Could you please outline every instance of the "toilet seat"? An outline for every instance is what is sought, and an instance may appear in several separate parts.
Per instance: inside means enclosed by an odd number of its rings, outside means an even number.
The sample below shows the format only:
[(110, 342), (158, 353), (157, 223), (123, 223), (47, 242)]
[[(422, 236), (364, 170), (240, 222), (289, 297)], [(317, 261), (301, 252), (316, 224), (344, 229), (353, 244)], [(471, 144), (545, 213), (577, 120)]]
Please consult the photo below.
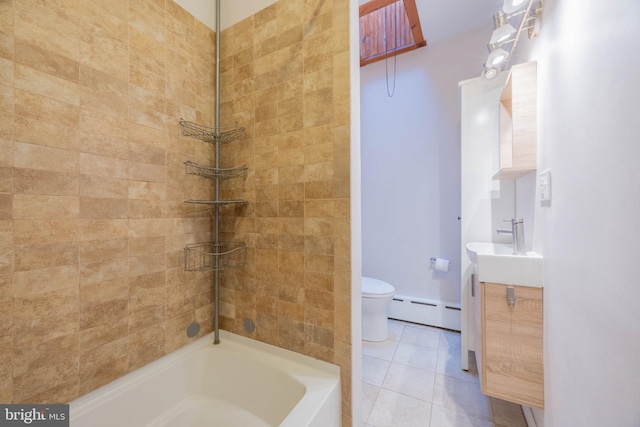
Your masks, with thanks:
[(368, 277), (362, 277), (362, 297), (367, 298), (388, 298), (394, 295), (395, 290), (393, 286), (388, 283), (381, 280), (376, 279)]

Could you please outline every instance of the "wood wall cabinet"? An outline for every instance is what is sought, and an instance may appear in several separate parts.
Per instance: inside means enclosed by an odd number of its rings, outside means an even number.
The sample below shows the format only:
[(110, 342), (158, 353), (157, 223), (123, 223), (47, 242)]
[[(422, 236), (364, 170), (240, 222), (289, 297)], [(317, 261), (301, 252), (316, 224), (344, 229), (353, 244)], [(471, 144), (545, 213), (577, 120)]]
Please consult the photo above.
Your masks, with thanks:
[[(478, 364), (482, 390), (484, 394), (530, 407), (544, 408), (543, 345), (543, 289), (539, 288), (507, 285), (492, 283), (480, 283), (481, 344), (482, 349)], [(512, 288), (515, 296), (515, 305), (510, 306), (507, 297), (508, 288)]]
[(499, 171), (493, 178), (494, 180), (507, 179), (516, 179), (536, 169), (537, 165), (537, 64), (535, 61), (523, 64), (513, 65), (500, 98), (499, 111)]

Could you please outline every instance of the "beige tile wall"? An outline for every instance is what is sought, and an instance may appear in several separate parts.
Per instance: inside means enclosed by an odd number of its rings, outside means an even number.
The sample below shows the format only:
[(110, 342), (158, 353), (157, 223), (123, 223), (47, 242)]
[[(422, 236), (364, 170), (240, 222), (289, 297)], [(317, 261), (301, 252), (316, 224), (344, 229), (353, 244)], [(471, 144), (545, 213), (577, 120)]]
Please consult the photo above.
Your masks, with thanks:
[[(344, 425), (351, 425), (350, 248), (350, 153), (348, 0), (281, 0), (221, 33), (222, 122), (226, 125), (238, 124), (247, 128), (243, 139), (222, 147), (221, 160), (225, 168), (247, 164), (250, 172), (246, 179), (234, 179), (223, 182), (223, 197), (247, 199), (248, 205), (222, 209), (222, 238), (231, 241), (246, 241), (249, 245), (247, 267), (241, 270), (226, 271), (222, 276), (221, 323), (224, 329), (341, 365)], [(256, 331), (247, 335), (243, 326), (245, 317), (256, 321)]]
[(212, 300), (210, 280), (205, 274), (185, 273), (182, 267), (182, 249), (186, 243), (210, 239), (210, 215), (184, 203), (187, 198), (206, 198), (213, 191), (211, 182), (184, 174), (182, 161), (212, 162), (210, 146), (179, 136), (179, 117), (210, 125), (213, 112), (214, 78), (214, 33), (170, 0), (4, 0), (0, 2), (0, 402), (67, 402), (188, 343), (185, 331), (191, 321), (200, 321), (203, 334), (212, 330)]

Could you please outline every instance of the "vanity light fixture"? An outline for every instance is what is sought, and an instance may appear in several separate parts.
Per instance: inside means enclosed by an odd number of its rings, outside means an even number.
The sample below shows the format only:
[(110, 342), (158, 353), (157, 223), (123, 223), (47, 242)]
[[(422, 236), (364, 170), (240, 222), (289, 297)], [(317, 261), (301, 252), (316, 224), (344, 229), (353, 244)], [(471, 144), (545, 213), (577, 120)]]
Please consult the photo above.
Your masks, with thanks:
[[(543, 9), (542, 0), (504, 0), (503, 11), (499, 11), (493, 16), (494, 24), (494, 30), (488, 45), (489, 53), (484, 69), (482, 73), (482, 77), (489, 79), (495, 78), (502, 70), (508, 68), (508, 63), (514, 52), (522, 31), (527, 30), (529, 39), (536, 38), (540, 30), (541, 16)], [(519, 21), (516, 29), (508, 20), (519, 17)]]

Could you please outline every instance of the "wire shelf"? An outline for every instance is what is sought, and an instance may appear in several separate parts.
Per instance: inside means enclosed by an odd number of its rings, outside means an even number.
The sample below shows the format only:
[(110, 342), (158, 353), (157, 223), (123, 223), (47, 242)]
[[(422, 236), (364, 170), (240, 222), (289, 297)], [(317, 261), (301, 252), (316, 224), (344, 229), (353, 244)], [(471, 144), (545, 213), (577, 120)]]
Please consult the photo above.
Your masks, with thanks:
[(223, 270), (244, 267), (246, 261), (247, 245), (242, 242), (207, 242), (203, 243), (189, 244), (185, 246), (184, 253), (185, 271)]
[(212, 143), (218, 141), (222, 144), (225, 144), (239, 138), (246, 128), (238, 126), (238, 125), (214, 128), (215, 127), (206, 127), (195, 123), (180, 119), (180, 124), (182, 131), (182, 135), (199, 139), (205, 142)]
[(241, 204), (244, 204), (248, 202), (245, 200), (221, 200), (217, 201), (211, 200), (196, 200), (190, 199), (185, 202), (187, 203), (196, 204), (217, 205)]
[(243, 166), (230, 168), (217, 168), (208, 166), (204, 166), (187, 160), (184, 164), (186, 173), (200, 176), (208, 178), (243, 178), (247, 176), (247, 165)]

